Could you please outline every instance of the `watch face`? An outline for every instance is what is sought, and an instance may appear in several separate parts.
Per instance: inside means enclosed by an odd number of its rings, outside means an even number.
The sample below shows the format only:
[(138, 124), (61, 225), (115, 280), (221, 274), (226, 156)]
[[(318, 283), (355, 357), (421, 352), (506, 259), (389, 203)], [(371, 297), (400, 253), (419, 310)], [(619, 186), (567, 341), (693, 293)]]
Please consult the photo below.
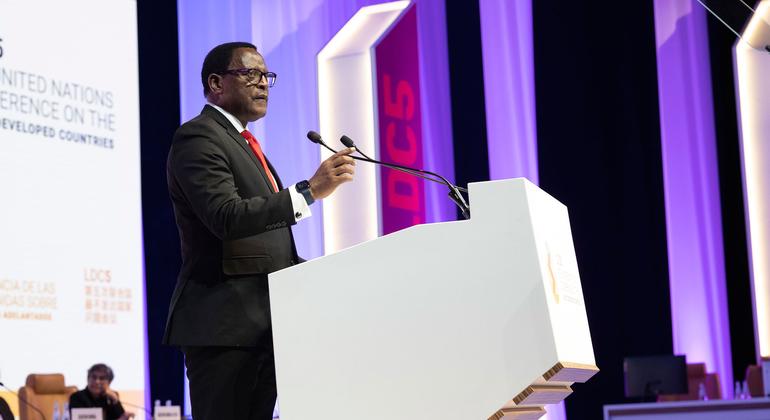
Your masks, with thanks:
[(304, 180), (296, 183), (296, 188), (297, 192), (303, 195), (308, 205), (312, 204), (315, 201), (311, 193), (309, 181)]

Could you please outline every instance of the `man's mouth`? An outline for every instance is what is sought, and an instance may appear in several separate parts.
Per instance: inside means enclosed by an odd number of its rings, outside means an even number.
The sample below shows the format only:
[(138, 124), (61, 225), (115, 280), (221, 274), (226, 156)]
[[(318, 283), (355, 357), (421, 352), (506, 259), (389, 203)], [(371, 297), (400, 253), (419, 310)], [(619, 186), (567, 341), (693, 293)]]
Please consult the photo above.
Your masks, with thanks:
[(268, 97), (267, 95), (258, 95), (254, 97), (254, 101), (261, 100), (267, 101)]

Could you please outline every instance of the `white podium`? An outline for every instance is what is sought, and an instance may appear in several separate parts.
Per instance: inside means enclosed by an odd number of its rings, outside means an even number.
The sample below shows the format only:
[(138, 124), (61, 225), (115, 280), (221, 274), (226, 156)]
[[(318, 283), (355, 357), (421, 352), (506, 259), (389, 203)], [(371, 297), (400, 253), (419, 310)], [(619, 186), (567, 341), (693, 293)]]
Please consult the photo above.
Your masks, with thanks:
[(751, 274), (755, 332), (755, 341), (758, 359), (762, 357), (770, 357), (770, 226), (767, 222), (770, 217), (770, 185), (767, 181), (770, 176), (770, 117), (770, 79), (767, 74), (770, 70), (770, 0), (763, 0), (757, 6), (741, 37), (734, 47), (735, 70), (740, 122), (741, 146), (741, 157), (743, 168), (744, 202), (746, 210), (749, 259)]
[(523, 178), (470, 184), (469, 193), (472, 216), (470, 220), (415, 226), (269, 275), (278, 389), (282, 420), (535, 419), (545, 414), (544, 405), (557, 403), (570, 394), (572, 382), (583, 382), (597, 373), (566, 207)]

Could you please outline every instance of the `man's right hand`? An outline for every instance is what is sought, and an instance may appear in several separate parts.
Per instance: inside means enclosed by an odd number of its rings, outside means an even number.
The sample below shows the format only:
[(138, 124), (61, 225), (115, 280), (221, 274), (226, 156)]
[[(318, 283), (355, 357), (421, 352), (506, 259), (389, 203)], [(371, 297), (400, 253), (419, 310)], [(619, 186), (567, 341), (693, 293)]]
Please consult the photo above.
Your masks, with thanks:
[(314, 199), (319, 200), (327, 197), (341, 184), (347, 182), (352, 181), (355, 171), (355, 160), (349, 155), (355, 151), (355, 148), (347, 148), (338, 152), (322, 162), (315, 174), (309, 179), (310, 189)]

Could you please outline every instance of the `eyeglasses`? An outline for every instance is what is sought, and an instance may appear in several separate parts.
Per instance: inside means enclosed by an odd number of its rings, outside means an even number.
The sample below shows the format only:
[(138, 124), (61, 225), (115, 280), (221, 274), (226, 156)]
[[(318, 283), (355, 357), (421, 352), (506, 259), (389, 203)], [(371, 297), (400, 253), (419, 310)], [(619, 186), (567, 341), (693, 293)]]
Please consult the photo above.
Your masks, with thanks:
[(265, 77), (267, 81), (269, 87), (273, 87), (277, 79), (277, 74), (273, 72), (262, 72), (261, 70), (254, 68), (240, 68), (236, 69), (228, 69), (221, 72), (225, 74), (239, 75), (244, 76), (247, 80), (252, 81), (258, 82), (262, 80), (262, 77)]

